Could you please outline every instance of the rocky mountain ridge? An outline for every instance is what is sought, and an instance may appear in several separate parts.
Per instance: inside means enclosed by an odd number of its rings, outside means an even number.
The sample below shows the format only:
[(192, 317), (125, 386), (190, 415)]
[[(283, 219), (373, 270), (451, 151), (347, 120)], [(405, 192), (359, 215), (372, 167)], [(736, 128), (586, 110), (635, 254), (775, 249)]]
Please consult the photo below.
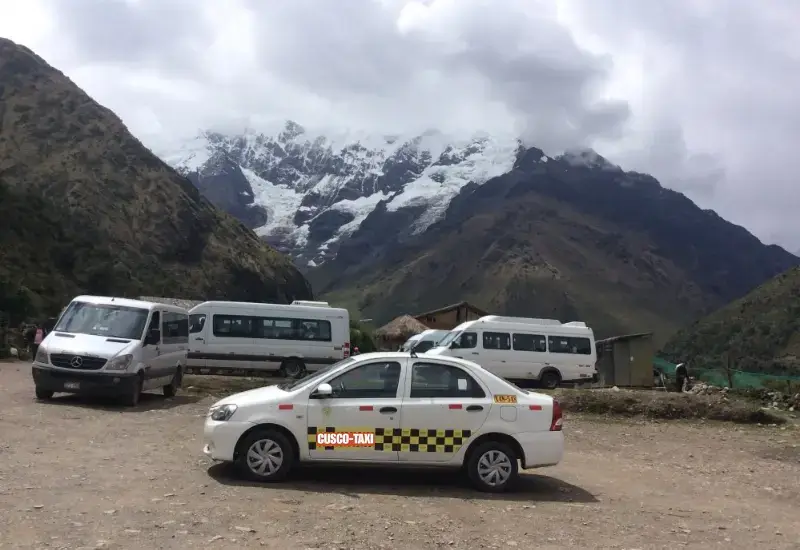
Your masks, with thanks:
[(0, 231), (0, 309), (15, 319), (58, 312), (67, 300), (80, 293), (128, 296), (156, 295), (198, 299), (220, 298), (283, 302), (313, 296), (307, 281), (286, 257), (276, 252), (237, 220), (214, 207), (193, 185), (135, 139), (116, 115), (94, 101), (68, 78), (25, 47), (0, 38), (0, 215), (4, 222)]

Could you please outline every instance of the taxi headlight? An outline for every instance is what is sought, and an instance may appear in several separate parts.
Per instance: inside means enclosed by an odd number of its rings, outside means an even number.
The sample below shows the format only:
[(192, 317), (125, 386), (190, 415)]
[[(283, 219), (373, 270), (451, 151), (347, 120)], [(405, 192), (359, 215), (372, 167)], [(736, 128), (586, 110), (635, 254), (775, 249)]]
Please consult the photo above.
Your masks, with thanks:
[(34, 361), (38, 363), (49, 364), (49, 359), (47, 351), (44, 348), (40, 347), (37, 351), (35, 355)]
[(127, 369), (130, 365), (133, 358), (133, 354), (128, 354), (126, 355), (119, 356), (110, 360), (106, 366), (106, 370), (110, 370), (123, 371)]
[(226, 421), (230, 419), (237, 409), (237, 406), (232, 404), (225, 404), (227, 405), (212, 406), (209, 411), (209, 415), (212, 420), (217, 421)]

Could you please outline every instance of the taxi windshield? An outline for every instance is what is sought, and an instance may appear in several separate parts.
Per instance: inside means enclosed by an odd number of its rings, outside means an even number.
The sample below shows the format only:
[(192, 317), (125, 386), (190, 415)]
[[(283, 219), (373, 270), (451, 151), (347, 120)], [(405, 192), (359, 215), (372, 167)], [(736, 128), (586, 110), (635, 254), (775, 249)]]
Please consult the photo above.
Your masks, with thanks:
[(329, 372), (338, 367), (354, 361), (354, 357), (349, 357), (340, 361), (322, 368), (301, 378), (294, 380), (285, 382), (277, 385), (278, 388), (285, 391), (292, 391), (297, 388), (310, 383), (315, 380), (324, 378)]

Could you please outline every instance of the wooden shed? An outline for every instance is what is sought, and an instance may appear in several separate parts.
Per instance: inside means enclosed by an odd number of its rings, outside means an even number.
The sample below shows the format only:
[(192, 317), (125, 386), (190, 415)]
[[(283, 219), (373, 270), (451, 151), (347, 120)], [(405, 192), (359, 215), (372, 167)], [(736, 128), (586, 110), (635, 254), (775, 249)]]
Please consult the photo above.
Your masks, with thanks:
[(596, 345), (598, 358), (597, 365), (598, 374), (601, 382), (606, 386), (631, 387), (652, 388), (654, 383), (653, 364), (655, 349), (651, 333), (638, 333), (618, 336), (597, 341)]
[(403, 315), (396, 318), (387, 324), (377, 329), (374, 334), (376, 339), (376, 343), (379, 350), (385, 350), (394, 351), (400, 348), (405, 341), (412, 336), (429, 329), (429, 327), (423, 324), (413, 317), (409, 315)]
[(415, 319), (423, 323), (432, 329), (443, 330), (451, 330), (460, 324), (464, 322), (478, 319), (489, 314), (485, 311), (467, 302), (463, 301), (458, 303), (422, 313), (414, 316)]

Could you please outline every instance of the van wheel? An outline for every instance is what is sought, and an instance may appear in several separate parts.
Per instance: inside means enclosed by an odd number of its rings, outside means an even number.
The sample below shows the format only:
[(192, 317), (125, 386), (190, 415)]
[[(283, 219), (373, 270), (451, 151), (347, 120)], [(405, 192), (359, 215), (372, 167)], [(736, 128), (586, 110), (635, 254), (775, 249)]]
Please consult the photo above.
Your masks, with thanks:
[(305, 365), (301, 361), (295, 360), (288, 360), (284, 362), (282, 367), (283, 375), (286, 377), (296, 379), (300, 378), (305, 375), (306, 371)]
[(466, 463), (466, 472), (473, 486), (480, 491), (485, 492), (498, 493), (503, 492), (514, 483), (518, 475), (518, 469), (517, 456), (509, 446), (501, 442), (491, 440), (481, 444), (470, 453)]
[(541, 375), (540, 382), (542, 386), (547, 389), (556, 389), (561, 382), (561, 378), (560, 374), (556, 371), (547, 371)]
[(163, 393), (165, 397), (170, 398), (175, 396), (177, 392), (180, 388), (182, 384), (182, 370), (179, 366), (171, 382), (163, 387)]
[(36, 398), (40, 400), (48, 400), (52, 398), (55, 392), (48, 390), (42, 388), (36, 387), (35, 392)]
[(239, 444), (239, 451), (236, 461), (236, 466), (241, 474), (246, 478), (254, 481), (269, 482), (276, 482), (284, 480), (288, 475), (295, 461), (294, 450), (289, 440), (281, 433), (274, 430), (266, 429), (253, 431)]
[(141, 394), (143, 390), (143, 377), (140, 373), (136, 378), (136, 380), (132, 388), (129, 392), (125, 397), (124, 401), (127, 406), (133, 407), (137, 406), (140, 400)]

